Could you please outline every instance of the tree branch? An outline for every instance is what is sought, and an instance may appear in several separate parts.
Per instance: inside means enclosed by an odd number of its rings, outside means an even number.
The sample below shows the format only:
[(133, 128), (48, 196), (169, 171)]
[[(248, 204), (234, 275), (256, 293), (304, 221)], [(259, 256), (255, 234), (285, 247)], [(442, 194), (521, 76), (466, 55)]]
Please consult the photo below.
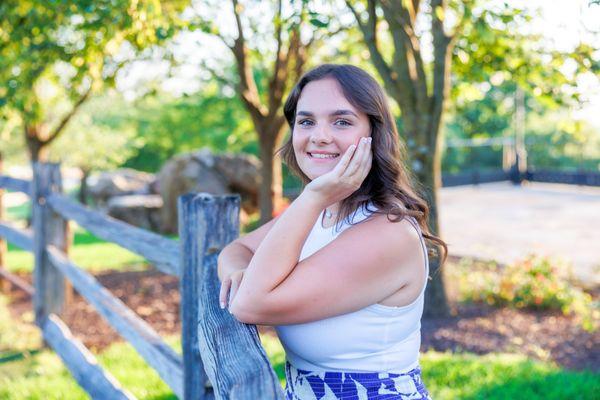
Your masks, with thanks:
[[(247, 51), (240, 14), (240, 7), (237, 0), (232, 0), (238, 35), (234, 42), (232, 50), (237, 64), (240, 81), (240, 93), (243, 101), (246, 105), (254, 121), (256, 126), (262, 126), (264, 117), (266, 117), (268, 113), (265, 106), (261, 102), (258, 94), (258, 90), (252, 74), (252, 70), (247, 57)], [(259, 133), (263, 129), (258, 129)]]
[(201, 68), (205, 69), (209, 71), (212, 77), (222, 84), (225, 85), (231, 85), (231, 81), (226, 78), (220, 74), (213, 68), (208, 65), (205, 60), (201, 60), (200, 63)]
[(70, 112), (65, 115), (59, 124), (48, 137), (47, 139), (42, 141), (43, 145), (47, 145), (54, 141), (65, 127), (70, 120), (76, 113), (80, 107), (88, 98), (92, 90), (92, 85), (91, 85), (82, 96), (78, 100), (73, 106)]
[[(410, 44), (406, 42), (404, 30), (396, 15), (398, 4), (392, 5), (386, 1), (382, 1), (381, 4), (385, 18), (389, 26), (394, 44), (393, 66), (395, 71), (398, 75), (396, 79), (401, 94), (395, 99), (399, 102), (403, 112), (407, 116), (415, 116), (417, 104), (417, 90), (415, 85), (417, 78), (414, 67), (412, 69), (409, 60)], [(408, 121), (410, 126), (414, 125), (415, 121)]]
[(409, 66), (415, 70), (411, 71), (416, 91), (416, 97), (419, 110), (426, 110), (428, 101), (427, 80), (424, 65), (420, 51), (420, 42), (414, 28), (416, 21), (417, 15), (416, 11), (419, 7), (419, 0), (414, 0), (408, 4), (412, 9), (400, 7), (396, 16), (400, 23), (399, 30), (403, 36), (405, 45), (407, 49), (407, 55), (409, 62)]
[(445, 0), (431, 0), (432, 14), (432, 31), (434, 52), (433, 91), (430, 101), (430, 114), (432, 115), (428, 132), (429, 146), (435, 146), (437, 128), (441, 122), (443, 110), (444, 100), (448, 96), (451, 60), (451, 49), (450, 45), (452, 38), (448, 37), (444, 31), (443, 22), (436, 11), (437, 7), (441, 7), (442, 13), (446, 8)]
[(282, 1), (278, 0), (278, 4), (277, 13), (274, 20), (276, 27), (275, 35), (277, 43), (277, 47), (272, 75), (269, 84), (269, 90), (268, 94), (269, 102), (268, 110), (269, 114), (275, 114), (281, 104), (285, 87), (285, 83), (287, 79), (287, 68), (289, 57), (286, 57), (283, 53), (283, 47), (282, 30), (283, 22), (281, 17), (282, 15)]
[(359, 27), (362, 32), (373, 62), (385, 84), (388, 93), (398, 101), (401, 107), (402, 90), (397, 81), (397, 76), (394, 76), (391, 68), (384, 59), (377, 45), (377, 17), (375, 13), (375, 0), (369, 0), (369, 14), (367, 23), (363, 22), (358, 12), (349, 0), (346, 0), (346, 4), (353, 14)]

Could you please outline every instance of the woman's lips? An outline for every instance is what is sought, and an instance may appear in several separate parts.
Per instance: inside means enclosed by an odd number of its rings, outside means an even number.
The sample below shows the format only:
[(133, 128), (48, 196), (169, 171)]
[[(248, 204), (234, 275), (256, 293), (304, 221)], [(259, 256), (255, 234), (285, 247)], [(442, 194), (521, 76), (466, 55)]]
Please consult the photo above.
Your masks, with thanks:
[[(339, 156), (339, 154), (327, 154), (327, 156), (323, 157), (318, 157), (313, 156), (313, 154), (309, 152), (307, 152), (308, 157), (313, 161), (316, 162), (328, 162), (334, 160), (336, 160)], [(334, 155), (333, 157), (330, 155)]]

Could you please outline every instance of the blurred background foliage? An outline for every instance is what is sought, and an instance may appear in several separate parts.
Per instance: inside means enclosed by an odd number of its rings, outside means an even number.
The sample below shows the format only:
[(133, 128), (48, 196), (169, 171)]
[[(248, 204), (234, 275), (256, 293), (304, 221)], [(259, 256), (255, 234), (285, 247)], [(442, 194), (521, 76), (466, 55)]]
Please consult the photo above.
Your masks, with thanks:
[[(192, 90), (176, 93), (165, 89), (161, 81), (173, 76), (187, 61), (177, 57), (173, 48), (183, 34), (208, 29), (174, 17), (188, 2), (162, 2), (160, 13), (149, 3), (140, 2), (134, 11), (126, 0), (108, 8), (111, 3), (79, 1), (63, 8), (50, 2), (28, 1), (2, 4), (2, 67), (0, 144), (9, 164), (27, 162), (27, 145), (23, 133), (29, 121), (44, 121), (54, 128), (75, 103), (97, 81), (93, 94), (79, 109), (58, 139), (50, 144), (50, 158), (87, 170), (109, 169), (122, 166), (155, 172), (173, 155), (206, 146), (216, 151), (246, 152), (259, 156), (258, 143), (251, 120), (232, 84), (236, 83), (234, 59), (208, 45), (207, 35), (197, 38), (205, 56), (189, 79)], [(521, 28), (537, 17), (536, 13), (511, 5), (480, 0), (471, 3), (469, 19), (454, 47), (451, 90), (443, 129), (446, 140), (509, 137), (514, 134), (515, 92), (518, 86), (525, 94), (526, 120), (526, 140), (531, 166), (600, 170), (600, 128), (572, 116), (574, 110), (586, 101), (577, 86), (577, 76), (586, 73), (598, 74), (600, 59), (596, 43), (581, 43), (569, 52), (554, 50), (544, 38)], [(349, 19), (337, 34), (318, 49), (309, 61), (309, 67), (324, 61), (353, 63), (366, 69), (379, 79), (357, 27)], [(460, 146), (446, 149), (443, 160), (443, 172), (456, 172), (478, 167), (496, 168), (501, 162), (501, 146), (470, 148)], [(166, 75), (143, 83), (147, 87), (134, 96), (127, 95), (117, 82), (132, 79), (126, 67), (137, 61), (157, 56), (169, 61)], [(261, 61), (261, 51), (273, 51), (267, 42), (252, 43), (250, 56), (255, 62), (254, 75), (261, 94), (265, 93), (270, 66)], [(230, 82), (215, 79), (202, 71), (201, 63), (213, 64)], [(19, 15), (36, 13), (35, 23), (44, 24), (44, 29), (31, 25), (18, 27)], [(332, 15), (312, 15), (313, 29), (331, 25)], [(284, 168), (284, 189), (299, 185)], [(389, 55), (390, 39), (382, 35), (381, 52)], [(403, 119), (396, 105), (392, 102), (400, 128)], [(144, 14), (149, 25), (139, 26), (140, 13)], [(132, 49), (128, 56), (123, 56), (122, 46)], [(56, 40), (60, 29), (63, 42)], [(261, 30), (255, 23), (249, 30)], [(82, 39), (86, 46), (77, 45)]]

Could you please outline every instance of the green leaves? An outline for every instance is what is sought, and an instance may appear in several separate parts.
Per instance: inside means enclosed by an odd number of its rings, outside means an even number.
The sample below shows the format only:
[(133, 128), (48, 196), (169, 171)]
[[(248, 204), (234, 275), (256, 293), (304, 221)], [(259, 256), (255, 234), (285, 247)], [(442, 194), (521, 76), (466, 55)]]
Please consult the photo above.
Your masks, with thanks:
[[(7, 118), (14, 111), (21, 115), (21, 123), (26, 126), (56, 125), (57, 119), (64, 118), (53, 109), (48, 96), (43, 93), (44, 82), (57, 81), (64, 90), (64, 98), (73, 100), (75, 104), (91, 88), (96, 91), (103, 86), (114, 85), (114, 77), (123, 61), (114, 59), (124, 43), (128, 43), (138, 52), (168, 39), (176, 33), (176, 28), (181, 25), (178, 16), (189, 2), (180, 0), (78, 0), (68, 1), (26, 0), (5, 0), (0, 5), (0, 111), (0, 118)], [(35, 133), (30, 139), (45, 143), (48, 138)], [(68, 115), (68, 109), (61, 114)]]

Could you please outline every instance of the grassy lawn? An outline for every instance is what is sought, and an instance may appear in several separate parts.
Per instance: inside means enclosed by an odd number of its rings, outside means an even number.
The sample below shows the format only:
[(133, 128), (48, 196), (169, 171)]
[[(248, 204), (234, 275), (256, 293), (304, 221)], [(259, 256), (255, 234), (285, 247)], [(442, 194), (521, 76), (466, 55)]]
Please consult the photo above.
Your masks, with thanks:
[(30, 203), (29, 201), (16, 206), (6, 208), (6, 216), (9, 221), (13, 221), (24, 220), (29, 217), (30, 211)]
[[(143, 257), (137, 255), (115, 244), (106, 242), (96, 237), (87, 231), (72, 223), (74, 230), (73, 246), (70, 249), (70, 258), (79, 266), (88, 271), (95, 272), (112, 269), (117, 270), (138, 270), (146, 268), (146, 263)], [(12, 272), (31, 272), (33, 268), (33, 255), (14, 246), (9, 243), (6, 264), (7, 262), (7, 269)], [(27, 203), (22, 205), (8, 208), (7, 213), (8, 220), (15, 221), (25, 219), (29, 211), (29, 207)]]
[[(573, 399), (594, 399), (594, 393), (600, 392), (600, 376), (587, 372), (569, 372), (548, 363), (535, 362), (516, 354), (490, 354), (483, 356), (471, 354), (455, 354), (430, 351), (422, 354), (423, 378), (434, 399)], [(5, 298), (0, 297), (0, 399), (87, 399), (86, 395), (70, 375), (57, 355), (48, 350), (39, 350), (39, 333), (31, 325), (12, 320), (8, 314)], [(135, 396), (141, 399), (176, 399), (167, 385), (163, 383), (155, 372), (147, 366), (129, 344), (117, 343), (98, 355), (98, 362)], [(278, 340), (263, 336), (262, 341), (283, 387), (284, 383), (284, 352)], [(167, 337), (167, 341), (176, 351), (181, 352), (179, 337)], [(32, 314), (24, 317), (32, 320)]]
[[(146, 263), (143, 257), (137, 255), (115, 244), (106, 242), (96, 237), (87, 231), (77, 227), (74, 232), (74, 243), (69, 252), (70, 259), (77, 265), (86, 270), (93, 272), (112, 269), (119, 270), (138, 270), (146, 268)], [(9, 243), (6, 263), (9, 271), (16, 272), (31, 272), (33, 268), (33, 254), (19, 249)]]

